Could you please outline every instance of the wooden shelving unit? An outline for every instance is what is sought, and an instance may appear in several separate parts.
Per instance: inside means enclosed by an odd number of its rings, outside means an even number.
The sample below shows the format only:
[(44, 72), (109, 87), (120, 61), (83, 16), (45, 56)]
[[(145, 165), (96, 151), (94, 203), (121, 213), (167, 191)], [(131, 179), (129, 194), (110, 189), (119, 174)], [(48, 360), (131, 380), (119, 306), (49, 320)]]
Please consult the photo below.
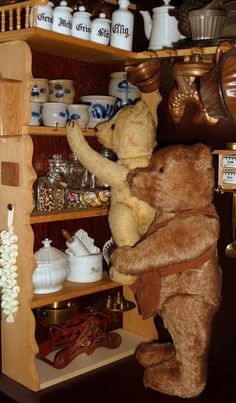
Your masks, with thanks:
[(115, 283), (111, 281), (108, 275), (104, 272), (102, 280), (97, 282), (89, 283), (78, 283), (66, 281), (63, 286), (63, 290), (55, 293), (49, 294), (34, 294), (31, 304), (32, 309), (35, 308), (50, 304), (56, 301), (61, 302), (59, 301), (67, 300), (78, 297), (95, 293), (101, 291), (112, 289), (118, 287), (120, 284)]
[(155, 51), (133, 52), (120, 49), (92, 42), (46, 30), (39, 28), (29, 28), (27, 29), (15, 30), (1, 33), (0, 38), (0, 43), (18, 40), (25, 41), (30, 46), (31, 50), (68, 58), (84, 62), (95, 63), (124, 63), (127, 65), (137, 64), (144, 60), (158, 56), (159, 58), (182, 57), (188, 57), (197, 51), (203, 55), (210, 55), (214, 54), (216, 50), (216, 46), (206, 47), (197, 47), (182, 49), (167, 48), (167, 49)]
[(62, 212), (48, 213), (43, 213), (39, 211), (33, 211), (31, 215), (26, 219), (26, 223), (35, 224), (46, 222), (53, 222), (60, 221), (77, 219), (94, 217), (101, 216), (106, 216), (108, 212), (108, 207), (94, 207), (96, 208), (84, 209), (67, 209), (60, 211)]
[[(197, 49), (168, 49), (155, 52), (135, 53), (97, 44), (37, 28), (29, 28), (0, 33), (0, 72), (4, 78), (19, 80), (22, 84), (22, 96), (20, 105), (12, 105), (16, 108), (20, 108), (21, 114), (22, 135), (13, 138), (6, 133), (0, 139), (0, 161), (10, 162), (19, 168), (19, 185), (8, 185), (0, 183), (0, 204), (1, 208), (0, 223), (1, 230), (6, 227), (7, 215), (6, 211), (8, 203), (12, 203), (15, 208), (14, 225), (15, 231), (18, 236), (19, 254), (17, 259), (20, 309), (17, 314), (14, 324), (8, 324), (2, 318), (2, 370), (4, 374), (30, 389), (36, 391), (86, 371), (133, 353), (136, 346), (143, 339), (152, 339), (156, 337), (156, 331), (152, 320), (142, 321), (136, 309), (124, 314), (122, 332), (124, 339), (120, 350), (102, 353), (102, 359), (94, 354), (95, 362), (91, 363), (87, 357), (82, 357), (85, 361), (84, 370), (80, 370), (81, 362), (75, 360), (68, 373), (58, 372), (35, 359), (38, 349), (35, 339), (35, 318), (31, 309), (48, 304), (56, 300), (60, 301), (94, 293), (119, 286), (119, 284), (113, 282), (106, 276), (99, 282), (91, 284), (77, 284), (66, 282), (62, 292), (48, 295), (33, 295), (32, 280), (32, 275), (35, 265), (33, 253), (34, 236), (32, 225), (41, 223), (100, 216), (106, 216), (107, 208), (66, 211), (53, 214), (40, 214), (33, 212), (32, 195), (32, 186), (36, 178), (35, 172), (32, 166), (33, 146), (32, 136), (65, 136), (65, 129), (59, 129), (28, 126), (30, 110), (29, 103), (32, 78), (32, 50), (65, 57), (85, 62), (96, 63), (118, 63), (123, 62), (127, 65), (136, 63), (157, 55), (161, 58), (178, 57), (188, 57)], [(207, 56), (215, 53), (216, 47), (201, 48), (201, 53)], [(133, 300), (133, 295), (127, 286), (123, 288), (126, 298)], [(85, 136), (94, 136), (93, 131), (87, 130)], [(153, 109), (151, 98), (147, 96), (151, 111)]]
[[(32, 136), (66, 136), (66, 130), (64, 127), (60, 128), (56, 127), (38, 126), (28, 126), (27, 129), (27, 133)], [(82, 129), (83, 132), (86, 137), (94, 137), (95, 135), (94, 129)]]

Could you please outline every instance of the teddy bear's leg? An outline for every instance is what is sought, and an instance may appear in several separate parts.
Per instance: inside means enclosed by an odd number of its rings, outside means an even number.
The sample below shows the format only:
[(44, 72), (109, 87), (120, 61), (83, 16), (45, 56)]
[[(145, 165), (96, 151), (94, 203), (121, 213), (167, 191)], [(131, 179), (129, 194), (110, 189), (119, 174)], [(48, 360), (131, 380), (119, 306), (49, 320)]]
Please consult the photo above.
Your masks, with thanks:
[(136, 358), (139, 362), (141, 364), (145, 367), (149, 367), (158, 364), (173, 358), (175, 355), (175, 349), (172, 343), (167, 343), (149, 342), (145, 342), (140, 344), (137, 348), (135, 353), (136, 357)]
[[(124, 204), (120, 203), (116, 203), (115, 206), (111, 206), (109, 212), (109, 224), (114, 241), (118, 247), (132, 246), (136, 244), (140, 238), (140, 235), (138, 231), (138, 224), (136, 219), (130, 208)], [(109, 271), (110, 276), (113, 281), (124, 284), (129, 285), (133, 284), (136, 280), (136, 276), (122, 274), (116, 270), (114, 266), (112, 266)]]
[(144, 383), (146, 387), (149, 387), (164, 393), (181, 397), (191, 397), (199, 395), (205, 387), (207, 372), (207, 358), (211, 329), (212, 320), (214, 315), (215, 309), (199, 296), (179, 295), (170, 298), (163, 308), (162, 313), (165, 326), (171, 334), (174, 344), (176, 352), (175, 358), (157, 365), (147, 368), (144, 375)]

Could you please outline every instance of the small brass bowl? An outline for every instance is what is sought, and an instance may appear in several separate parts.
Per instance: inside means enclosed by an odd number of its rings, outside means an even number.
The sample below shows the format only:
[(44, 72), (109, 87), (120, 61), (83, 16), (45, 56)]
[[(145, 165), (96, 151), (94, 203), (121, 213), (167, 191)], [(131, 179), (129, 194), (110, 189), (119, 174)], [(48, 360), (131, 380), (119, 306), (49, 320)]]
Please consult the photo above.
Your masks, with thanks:
[(37, 317), (43, 322), (45, 322), (49, 324), (60, 324), (72, 319), (72, 318), (75, 308), (74, 304), (73, 304), (69, 301), (61, 301), (59, 302), (55, 302), (53, 303), (37, 309)]

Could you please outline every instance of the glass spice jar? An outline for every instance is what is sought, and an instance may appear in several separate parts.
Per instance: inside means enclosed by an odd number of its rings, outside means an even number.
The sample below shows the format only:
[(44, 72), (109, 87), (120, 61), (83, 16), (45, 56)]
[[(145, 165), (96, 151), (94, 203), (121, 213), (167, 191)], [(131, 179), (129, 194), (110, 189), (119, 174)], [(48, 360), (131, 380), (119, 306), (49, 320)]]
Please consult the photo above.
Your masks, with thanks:
[(56, 172), (52, 170), (48, 170), (50, 171), (43, 177), (38, 177), (37, 188), (37, 209), (44, 212), (49, 212), (62, 210), (64, 208), (64, 204), (65, 188), (61, 182), (60, 175)]
[(52, 158), (48, 160), (49, 170), (59, 174), (62, 183), (65, 187), (68, 185), (67, 168), (67, 161), (63, 159), (61, 154), (54, 154)]

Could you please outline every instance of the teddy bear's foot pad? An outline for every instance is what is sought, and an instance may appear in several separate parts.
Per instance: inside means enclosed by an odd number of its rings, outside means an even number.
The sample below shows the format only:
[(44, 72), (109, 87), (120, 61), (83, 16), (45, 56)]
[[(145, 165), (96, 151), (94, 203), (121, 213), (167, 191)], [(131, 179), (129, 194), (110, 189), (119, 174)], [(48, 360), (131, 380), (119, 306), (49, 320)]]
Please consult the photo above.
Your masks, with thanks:
[(145, 386), (158, 391), (162, 393), (174, 396), (178, 396), (184, 398), (190, 398), (199, 395), (203, 390), (205, 386), (205, 382), (198, 382), (196, 386), (189, 377), (184, 378), (181, 369), (181, 365), (175, 360), (171, 360), (161, 364), (150, 367), (145, 370), (144, 377), (143, 381)]
[(175, 349), (172, 343), (160, 343), (154, 342), (156, 343), (144, 342), (146, 343), (141, 343), (137, 348), (135, 353), (136, 357), (140, 364), (147, 368), (148, 367), (159, 364), (165, 361), (172, 359), (175, 355)]

